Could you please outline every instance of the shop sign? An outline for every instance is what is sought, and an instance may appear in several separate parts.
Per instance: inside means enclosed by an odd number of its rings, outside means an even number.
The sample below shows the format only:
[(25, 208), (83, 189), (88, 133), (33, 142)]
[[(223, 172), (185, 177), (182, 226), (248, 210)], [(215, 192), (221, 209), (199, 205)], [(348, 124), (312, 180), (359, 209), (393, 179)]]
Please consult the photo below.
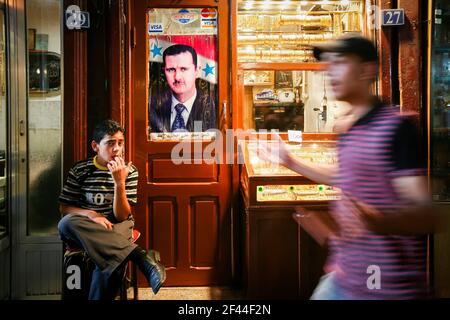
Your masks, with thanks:
[(405, 22), (404, 9), (385, 9), (387, 10), (382, 10), (382, 26), (393, 26), (404, 25)]
[(296, 130), (288, 130), (288, 141), (291, 142), (296, 142), (301, 143), (302, 141), (302, 131)]
[(173, 21), (178, 23), (182, 25), (190, 24), (198, 19), (198, 14), (195, 12), (190, 11), (186, 9), (182, 9), (178, 11), (178, 13), (173, 14), (171, 18), (172, 20)]
[(90, 26), (90, 16), (89, 12), (81, 11), (79, 7), (76, 5), (71, 5), (67, 7), (65, 14), (66, 24), (67, 28), (71, 30), (74, 29), (89, 28)]

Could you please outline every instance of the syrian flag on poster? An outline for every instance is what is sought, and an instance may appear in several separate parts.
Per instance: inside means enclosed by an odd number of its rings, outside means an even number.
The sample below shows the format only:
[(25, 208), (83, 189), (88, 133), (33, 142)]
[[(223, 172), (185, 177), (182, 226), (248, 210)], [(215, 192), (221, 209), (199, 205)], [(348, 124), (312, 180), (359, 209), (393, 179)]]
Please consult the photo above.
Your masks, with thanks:
[(162, 63), (163, 52), (167, 48), (175, 44), (183, 44), (192, 46), (197, 51), (197, 63), (200, 68), (200, 73), (199, 77), (211, 83), (216, 84), (217, 82), (217, 68), (216, 45), (216, 35), (209, 35), (179, 35), (163, 36), (163, 35), (151, 37), (149, 39), (149, 62), (155, 62)]

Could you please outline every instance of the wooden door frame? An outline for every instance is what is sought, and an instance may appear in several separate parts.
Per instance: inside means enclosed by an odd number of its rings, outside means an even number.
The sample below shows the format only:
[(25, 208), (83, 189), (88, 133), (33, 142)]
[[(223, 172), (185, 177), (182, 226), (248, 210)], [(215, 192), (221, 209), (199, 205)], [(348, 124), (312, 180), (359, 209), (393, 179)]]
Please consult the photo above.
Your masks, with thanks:
[[(64, 177), (74, 163), (86, 157), (87, 153), (87, 118), (88, 114), (87, 109), (87, 33), (82, 30), (70, 30), (64, 25), (63, 37), (64, 47), (63, 52), (64, 56), (63, 60), (64, 62), (63, 74), (64, 80), (64, 112), (63, 131), (64, 135), (63, 146), (63, 165)], [(64, 11), (70, 5), (78, 5), (82, 11), (87, 8), (87, 0), (64, 0), (63, 5)]]
[[(142, 21), (138, 22), (133, 15), (135, 10), (135, 2), (143, 0), (129, 0), (127, 8), (128, 12), (127, 17), (127, 33), (128, 37), (126, 41), (127, 46), (126, 57), (127, 68), (126, 69), (126, 77), (128, 81), (127, 88), (127, 93), (125, 119), (128, 129), (126, 133), (127, 145), (127, 154), (132, 155), (136, 163), (143, 163), (147, 154), (135, 149), (138, 144), (136, 140), (139, 133), (146, 129), (147, 119), (139, 118), (138, 125), (134, 122), (137, 115), (133, 107), (137, 104), (148, 103), (147, 96), (144, 102), (142, 97), (136, 97), (135, 90), (148, 90), (141, 87), (148, 84), (138, 80), (136, 85), (136, 79), (141, 79), (142, 75), (140, 71), (139, 76), (135, 73), (136, 65), (146, 65), (146, 57), (141, 57), (137, 56), (133, 49), (146, 44), (141, 41), (142, 31), (137, 28), (142, 28)], [(226, 64), (228, 68), (220, 67), (219, 76), (219, 80), (226, 77), (227, 81), (219, 81), (217, 85), (218, 101), (217, 107), (218, 125), (219, 129), (227, 129), (230, 117), (230, 110), (228, 107), (225, 114), (221, 112), (223, 108), (222, 101), (231, 99), (229, 80), (231, 75), (229, 71), (229, 52), (222, 53), (218, 51), (219, 55), (218, 60), (220, 66)], [(229, 5), (228, 0), (193, 0), (188, 2), (180, 3), (180, 1), (162, 1), (151, 3), (151, 7), (166, 8), (176, 8), (217, 7), (219, 16), (223, 19), (229, 19)], [(136, 225), (141, 229), (144, 225), (146, 230), (142, 230), (144, 236), (140, 239), (139, 244), (145, 248), (149, 247), (150, 240), (147, 220), (149, 215), (135, 215)], [(219, 22), (217, 38), (217, 50), (224, 48), (229, 41), (229, 20), (224, 23)], [(161, 142), (150, 141), (148, 142), (152, 147), (152, 153), (161, 154), (169, 154), (172, 149), (178, 142), (165, 141)], [(228, 170), (228, 183), (222, 184), (220, 188), (226, 188), (229, 195), (231, 195), (231, 170)], [(149, 168), (141, 168), (140, 174), (139, 185), (146, 183), (146, 172)], [(232, 201), (230, 199), (226, 204), (220, 204), (219, 208), (224, 206), (230, 211)], [(143, 201), (139, 201), (138, 206), (145, 205)], [(223, 170), (218, 174), (223, 175), (227, 170)], [(221, 238), (219, 243), (226, 243)], [(136, 210), (142, 210), (142, 207), (137, 207)], [(220, 30), (222, 25), (227, 28)], [(139, 283), (145, 285), (143, 281)], [(147, 80), (148, 75), (144, 76)], [(139, 88), (135, 88), (138, 84)]]

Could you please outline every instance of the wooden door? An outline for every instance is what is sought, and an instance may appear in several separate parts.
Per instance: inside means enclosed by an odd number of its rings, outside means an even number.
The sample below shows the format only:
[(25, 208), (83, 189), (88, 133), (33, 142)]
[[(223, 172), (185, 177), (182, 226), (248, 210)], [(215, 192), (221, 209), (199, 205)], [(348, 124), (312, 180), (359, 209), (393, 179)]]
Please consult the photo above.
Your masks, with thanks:
[[(144, 236), (139, 240), (142, 246), (160, 251), (162, 260), (168, 271), (165, 286), (225, 285), (231, 281), (231, 167), (224, 163), (211, 162), (204, 158), (190, 164), (174, 164), (171, 159), (171, 151), (180, 143), (172, 138), (151, 137), (149, 119), (152, 115), (149, 110), (152, 93), (150, 89), (156, 77), (164, 77), (164, 73), (154, 74), (153, 69), (159, 58), (162, 63), (162, 55), (169, 42), (179, 43), (180, 39), (179, 34), (161, 39), (159, 33), (170, 25), (176, 27), (191, 26), (195, 23), (202, 28), (216, 28), (217, 34), (215, 38), (211, 33), (203, 39), (214, 42), (215, 52), (211, 57), (211, 52), (198, 52), (200, 76), (214, 78), (216, 83), (206, 83), (213, 90), (208, 92), (214, 99), (217, 129), (223, 132), (228, 128), (229, 117), (227, 108), (229, 68), (228, 59), (228, 24), (229, 14), (228, 2), (222, 0), (216, 1), (155, 1), (134, 0), (130, 6), (131, 19), (130, 28), (130, 88), (128, 118), (127, 124), (130, 130), (128, 146), (131, 159), (139, 170), (139, 203), (135, 209), (136, 224)], [(194, 154), (199, 155), (212, 142), (207, 140), (199, 142), (198, 136), (183, 140), (192, 147), (190, 152), (185, 150), (182, 157), (194, 159)], [(202, 47), (202, 37), (195, 37), (195, 28), (192, 27), (192, 44)], [(145, 285), (144, 280), (140, 278), (140, 284)], [(165, 17), (155, 19), (159, 14)]]

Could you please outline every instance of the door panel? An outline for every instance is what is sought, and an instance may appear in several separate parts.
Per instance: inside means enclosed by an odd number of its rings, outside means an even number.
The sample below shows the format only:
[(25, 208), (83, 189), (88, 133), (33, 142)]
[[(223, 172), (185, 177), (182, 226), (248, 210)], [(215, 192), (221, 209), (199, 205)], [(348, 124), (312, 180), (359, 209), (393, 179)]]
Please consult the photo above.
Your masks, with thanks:
[(177, 265), (178, 257), (177, 232), (178, 232), (178, 212), (176, 204), (176, 197), (169, 198), (165, 197), (156, 198), (150, 199), (148, 207), (150, 208), (149, 215), (150, 216), (149, 225), (153, 227), (151, 231), (151, 243), (153, 243), (155, 248), (159, 248), (164, 249), (165, 255), (164, 263), (167, 269), (176, 269)]
[[(196, 82), (197, 92), (206, 93), (215, 100), (211, 108), (215, 107), (217, 128), (216, 135), (225, 130), (229, 112), (225, 109), (228, 99), (228, 80), (229, 76), (228, 51), (228, 1), (178, 1), (173, 6), (161, 1), (161, 8), (153, 1), (138, 1), (131, 2), (132, 25), (131, 29), (135, 39), (132, 43), (130, 71), (132, 81), (129, 102), (129, 114), (131, 159), (140, 171), (139, 186), (139, 202), (135, 210), (136, 226), (143, 234), (140, 245), (160, 251), (162, 259), (168, 270), (166, 286), (230, 284), (231, 278), (231, 215), (230, 211), (231, 177), (229, 165), (210, 161), (219, 150), (215, 150), (210, 157), (203, 158), (199, 157), (211, 145), (211, 137), (205, 133), (195, 132), (183, 138), (186, 146), (182, 153), (184, 160), (191, 159), (190, 163), (175, 164), (171, 158), (172, 148), (180, 148), (179, 141), (166, 139), (170, 134), (155, 134), (149, 131), (153, 108), (149, 100), (154, 92), (152, 86), (159, 79), (167, 86), (162, 60), (164, 52), (169, 46), (166, 42), (181, 43), (185, 40), (198, 51), (198, 66), (200, 72)], [(180, 40), (180, 36), (152, 38), (146, 36), (151, 27), (164, 29), (152, 20), (147, 26), (147, 11), (156, 8), (149, 17), (155, 17), (154, 12), (169, 12), (171, 16), (166, 16), (162, 21), (162, 26), (167, 23), (194, 26), (191, 21), (202, 27), (211, 22), (217, 25), (217, 37), (215, 41), (216, 56), (207, 50), (195, 34)], [(140, 286), (148, 286), (144, 279), (140, 279)], [(208, 35), (204, 38), (211, 42), (214, 37)], [(225, 141), (218, 147), (224, 149)]]
[(191, 198), (191, 215), (190, 220), (192, 221), (190, 230), (191, 238), (190, 250), (192, 259), (190, 267), (200, 269), (213, 269), (218, 267), (216, 266), (217, 260), (218, 238), (220, 222), (220, 214), (217, 202), (217, 198), (212, 197), (209, 199), (205, 198), (201, 199), (195, 198)]
[(208, 164), (203, 162), (202, 165), (196, 164), (183, 164), (177, 165), (173, 163), (171, 159), (150, 159), (149, 182), (172, 182), (176, 181), (181, 182), (216, 182), (218, 179), (218, 164)]

